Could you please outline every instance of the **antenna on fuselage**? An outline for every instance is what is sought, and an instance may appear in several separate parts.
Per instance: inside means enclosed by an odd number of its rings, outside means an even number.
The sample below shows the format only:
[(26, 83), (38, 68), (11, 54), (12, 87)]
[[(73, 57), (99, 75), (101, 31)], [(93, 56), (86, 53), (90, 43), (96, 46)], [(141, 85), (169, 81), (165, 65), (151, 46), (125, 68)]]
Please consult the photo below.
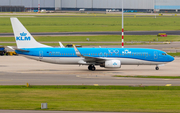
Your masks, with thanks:
[(123, 0), (122, 1), (122, 48), (124, 48), (124, 20), (123, 7)]

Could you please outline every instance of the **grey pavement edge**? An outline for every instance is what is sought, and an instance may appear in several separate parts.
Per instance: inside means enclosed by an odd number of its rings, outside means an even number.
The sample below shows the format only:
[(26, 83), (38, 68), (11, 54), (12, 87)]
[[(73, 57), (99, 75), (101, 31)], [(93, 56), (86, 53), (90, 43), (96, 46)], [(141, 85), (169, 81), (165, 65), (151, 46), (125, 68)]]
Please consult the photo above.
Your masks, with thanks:
[[(69, 35), (121, 35), (121, 31), (105, 31), (101, 32), (54, 32), (38, 33), (31, 33), (32, 35), (37, 36), (54, 36)], [(166, 33), (168, 35), (180, 35), (180, 31), (125, 31), (125, 33), (123, 34), (128, 35), (158, 35), (158, 33)], [(14, 34), (12, 33), (0, 33), (1, 38), (3, 36), (14, 36)]]

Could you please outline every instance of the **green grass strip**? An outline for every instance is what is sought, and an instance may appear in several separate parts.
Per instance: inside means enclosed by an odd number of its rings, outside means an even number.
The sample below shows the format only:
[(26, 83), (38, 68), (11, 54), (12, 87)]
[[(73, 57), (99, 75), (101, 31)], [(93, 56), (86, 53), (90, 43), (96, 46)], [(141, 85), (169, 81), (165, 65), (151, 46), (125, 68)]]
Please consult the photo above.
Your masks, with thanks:
[(42, 86), (38, 85), (32, 85), (31, 87), (31, 85), (28, 87), (24, 85), (20, 86), (22, 85), (15, 85), (11, 86), (0, 86), (0, 89), (6, 88), (5, 89), (9, 88), (12, 89), (10, 88), (19, 89), (95, 89), (110, 90), (180, 90), (180, 86), (168, 86), (170, 87), (164, 86), (140, 86), (142, 85), (136, 86), (112, 86), (114, 85), (106, 86), (100, 86), (84, 85), (52, 85), (50, 86), (46, 85)]
[[(59, 41), (64, 42), (62, 41), (67, 42), (108, 42), (106, 43), (111, 42), (121, 42), (121, 35), (99, 35), (95, 36), (34, 36), (35, 39), (39, 42), (43, 41), (44, 42), (56, 42), (57, 40), (57, 44)], [(180, 41), (180, 36), (178, 35), (170, 35), (167, 37), (157, 37), (157, 35), (126, 35), (125, 38), (125, 42), (128, 42), (137, 43), (137, 41), (140, 42), (150, 42), (148, 43), (155, 42), (175, 42), (173, 41), (177, 42)], [(0, 42), (15, 42), (15, 38), (13, 37), (0, 37)], [(89, 38), (89, 41), (87, 41), (87, 38)]]
[(176, 56), (180, 57), (180, 53), (167, 53), (172, 56)]
[[(180, 91), (180, 86), (158, 87), (162, 90), (158, 90), (156, 86), (142, 87), (118, 86), (33, 86), (29, 88), (22, 86), (0, 86), (0, 109), (23, 110), (41, 110), (41, 103), (47, 103), (49, 108), (45, 110), (64, 111), (88, 111), (121, 112), (166, 112), (175, 113), (180, 111), (180, 97), (179, 99)], [(173, 88), (177, 90), (165, 90), (162, 88), (168, 88), (172, 89)], [(144, 88), (154, 89), (156, 90), (141, 90)], [(102, 89), (103, 87), (109, 89)]]
[(138, 78), (155, 78), (168, 79), (180, 79), (180, 76), (127, 76), (117, 75), (113, 76), (116, 77), (125, 77)]
[[(69, 16), (71, 17), (55, 17), (57, 18), (49, 17), (34, 17), (36, 18), (28, 17), (17, 17), (28, 30), (30, 32), (82, 32), (101, 31), (121, 31), (121, 17), (113, 17), (109, 16), (107, 17), (89, 16), (85, 17), (79, 16), (80, 17), (75, 17)], [(158, 18), (150, 17), (135, 17), (137, 18), (131, 17), (125, 17), (124, 25), (126, 31), (143, 31), (170, 30), (180, 30), (180, 23), (179, 18), (175, 17), (165, 17), (161, 16), (163, 17), (156, 17)], [(0, 33), (13, 33), (12, 28), (9, 17), (1, 17), (0, 20), (0, 29), (1, 29)]]

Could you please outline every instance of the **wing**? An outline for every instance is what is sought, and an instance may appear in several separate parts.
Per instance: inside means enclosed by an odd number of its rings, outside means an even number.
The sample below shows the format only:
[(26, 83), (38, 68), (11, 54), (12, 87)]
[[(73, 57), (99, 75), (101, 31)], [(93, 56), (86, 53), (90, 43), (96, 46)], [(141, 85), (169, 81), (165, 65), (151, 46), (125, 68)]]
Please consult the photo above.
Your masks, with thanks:
[(84, 58), (83, 62), (84, 61), (88, 63), (90, 62), (99, 63), (105, 62), (106, 59), (105, 58), (93, 57), (85, 56), (80, 53), (78, 49), (74, 46), (75, 52), (77, 56)]

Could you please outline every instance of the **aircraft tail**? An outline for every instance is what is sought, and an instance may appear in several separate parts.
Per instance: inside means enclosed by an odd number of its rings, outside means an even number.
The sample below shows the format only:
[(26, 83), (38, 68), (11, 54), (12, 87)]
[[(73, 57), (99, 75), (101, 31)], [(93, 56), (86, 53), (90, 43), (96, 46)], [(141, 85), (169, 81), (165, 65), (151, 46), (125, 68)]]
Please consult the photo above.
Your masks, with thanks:
[(40, 43), (36, 41), (33, 37), (22, 24), (17, 18), (10, 18), (14, 34), (17, 46), (17, 48), (37, 48), (46, 47), (50, 47), (52, 46), (48, 46)]

